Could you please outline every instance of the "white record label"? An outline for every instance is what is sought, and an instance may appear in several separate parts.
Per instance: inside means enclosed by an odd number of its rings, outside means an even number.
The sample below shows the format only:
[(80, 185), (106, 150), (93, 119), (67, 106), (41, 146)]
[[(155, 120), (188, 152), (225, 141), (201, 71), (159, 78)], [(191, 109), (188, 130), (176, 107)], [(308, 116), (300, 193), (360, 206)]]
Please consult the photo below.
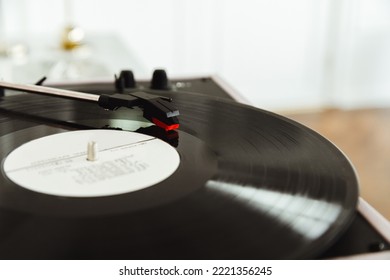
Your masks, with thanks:
[(176, 149), (160, 139), (134, 132), (114, 130), (82, 130), (62, 133), (43, 137), (26, 143), (12, 151), (4, 161), (4, 171), (9, 179), (20, 186), (33, 191), (53, 195), (71, 197), (96, 197), (116, 195), (131, 192), (152, 186), (164, 180), (174, 173), (180, 162), (180, 158)]

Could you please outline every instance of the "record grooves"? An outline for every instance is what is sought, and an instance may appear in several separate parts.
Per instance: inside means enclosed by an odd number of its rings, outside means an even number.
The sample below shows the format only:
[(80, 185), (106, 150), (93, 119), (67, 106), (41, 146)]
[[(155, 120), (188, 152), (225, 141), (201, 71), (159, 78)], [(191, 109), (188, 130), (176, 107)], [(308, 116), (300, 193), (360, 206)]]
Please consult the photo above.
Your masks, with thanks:
[[(299, 124), (272, 113), (224, 100), (190, 93), (166, 92), (166, 96), (171, 97), (180, 111), (180, 126), (176, 148), (180, 156), (180, 166), (172, 176), (155, 186), (126, 194), (91, 198), (75, 198), (47, 195), (27, 190), (13, 183), (2, 170), (0, 188), (0, 258), (5, 259), (188, 259), (271, 259), (314, 258), (332, 245), (348, 226), (355, 213), (358, 194), (358, 184), (353, 168), (343, 154), (331, 143), (316, 133)], [(145, 126), (141, 114), (136, 110), (105, 111), (93, 104), (28, 94), (3, 97), (0, 103), (0, 138), (2, 165), (8, 154), (22, 144), (41, 137), (75, 129), (69, 123), (95, 128), (114, 127), (120, 123), (131, 126)], [(30, 120), (25, 114), (37, 117)]]

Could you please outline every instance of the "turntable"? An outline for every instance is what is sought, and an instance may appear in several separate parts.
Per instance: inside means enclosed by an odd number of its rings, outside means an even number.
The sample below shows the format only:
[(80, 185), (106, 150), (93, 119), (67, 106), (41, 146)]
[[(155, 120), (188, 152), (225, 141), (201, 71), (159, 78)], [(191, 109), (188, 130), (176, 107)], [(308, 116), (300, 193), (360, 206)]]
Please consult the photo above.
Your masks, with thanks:
[[(216, 77), (206, 77), (169, 80), (164, 70), (156, 70), (151, 81), (136, 81), (131, 71), (126, 70), (111, 82), (52, 84), (41, 81), (35, 86), (24, 86), (1, 82), (0, 86), (6, 89), (0, 103), (0, 135), (2, 166), (0, 189), (0, 259), (300, 259), (352, 257), (371, 258), (389, 258), (389, 223), (359, 197), (357, 176), (350, 162), (333, 144), (312, 130), (284, 117), (243, 104), (245, 100)], [(10, 88), (23, 93), (9, 92)]]

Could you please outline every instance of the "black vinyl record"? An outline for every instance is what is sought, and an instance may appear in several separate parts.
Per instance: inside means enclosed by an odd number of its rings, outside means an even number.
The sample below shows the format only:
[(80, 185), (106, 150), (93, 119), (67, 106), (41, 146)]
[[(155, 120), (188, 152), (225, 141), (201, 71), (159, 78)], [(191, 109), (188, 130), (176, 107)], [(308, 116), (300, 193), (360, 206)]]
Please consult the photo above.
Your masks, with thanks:
[[(133, 192), (109, 196), (76, 198), (44, 194), (32, 191), (13, 183), (4, 172), (4, 161), (10, 153), (24, 143), (43, 137), (77, 129), (101, 128), (118, 129), (143, 121), (139, 110), (104, 111), (95, 104), (27, 94), (2, 97), (0, 104), (0, 154), (2, 161), (2, 172), (0, 178), (0, 259), (288, 259), (315, 258), (335, 242), (348, 226), (354, 216), (358, 197), (358, 183), (352, 166), (343, 154), (326, 139), (309, 129), (293, 121), (269, 112), (225, 100), (187, 93), (167, 92), (166, 96), (171, 97), (180, 111), (180, 127), (173, 142), (166, 139), (180, 154), (180, 166), (169, 178), (150, 187)], [(152, 128), (130, 129), (164, 138)]]

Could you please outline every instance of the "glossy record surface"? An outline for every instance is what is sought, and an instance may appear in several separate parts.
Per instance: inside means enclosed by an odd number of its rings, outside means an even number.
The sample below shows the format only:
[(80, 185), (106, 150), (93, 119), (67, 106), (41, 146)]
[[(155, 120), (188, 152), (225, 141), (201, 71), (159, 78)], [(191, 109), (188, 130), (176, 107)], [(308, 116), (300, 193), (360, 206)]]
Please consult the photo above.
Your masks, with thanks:
[[(358, 194), (357, 180), (353, 169), (343, 154), (323, 137), (297, 123), (268, 112), (231, 102), (187, 93), (165, 93), (173, 98), (180, 111), (180, 125), (177, 149), (181, 158), (180, 166), (176, 173), (165, 181), (153, 187), (125, 195), (99, 198), (74, 199), (40, 194), (21, 188), (10, 181), (2, 171), (0, 182), (0, 258), (109, 259), (284, 259), (317, 257), (336, 240), (348, 226), (355, 213)], [(0, 104), (0, 131), (1, 156), (3, 160), (11, 150), (32, 139), (72, 129), (61, 121), (69, 121), (98, 128), (108, 123), (127, 123), (129, 119), (142, 120), (136, 110), (103, 111), (97, 105), (46, 97), (26, 95), (4, 97)], [(22, 114), (14, 114), (9, 111), (32, 114), (35, 118), (29, 118)], [(45, 118), (60, 120), (55, 126)]]

